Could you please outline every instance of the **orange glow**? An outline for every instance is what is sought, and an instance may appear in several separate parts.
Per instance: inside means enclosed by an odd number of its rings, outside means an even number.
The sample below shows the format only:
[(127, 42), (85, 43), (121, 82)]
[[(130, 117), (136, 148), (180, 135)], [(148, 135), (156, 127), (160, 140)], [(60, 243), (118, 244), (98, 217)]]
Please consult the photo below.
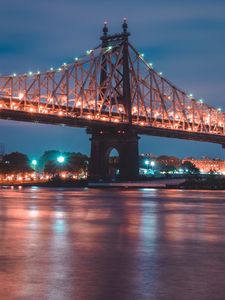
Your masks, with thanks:
[(20, 92), (18, 98), (21, 100), (24, 96), (24, 94)]

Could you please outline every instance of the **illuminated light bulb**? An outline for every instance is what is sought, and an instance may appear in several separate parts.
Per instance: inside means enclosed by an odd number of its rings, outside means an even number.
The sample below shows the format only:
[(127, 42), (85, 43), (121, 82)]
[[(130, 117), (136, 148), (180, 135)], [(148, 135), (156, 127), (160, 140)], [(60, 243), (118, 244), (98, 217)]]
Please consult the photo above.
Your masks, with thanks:
[(62, 155), (58, 157), (57, 156), (57, 161), (60, 163), (64, 163), (65, 159)]
[(153, 161), (151, 161), (150, 164), (153, 168), (155, 166), (155, 162)]
[(203, 99), (200, 99), (199, 102), (202, 103), (204, 102)]
[(118, 123), (120, 121), (118, 119), (114, 119), (114, 122)]
[(143, 121), (139, 123), (141, 124), (139, 125), (144, 126), (144, 122)]
[(40, 71), (37, 71), (38, 76), (40, 73)]
[(192, 93), (188, 95), (188, 97), (193, 98), (193, 94)]
[(91, 116), (89, 115), (86, 117), (89, 119), (91, 119)]
[(112, 48), (112, 46), (110, 46), (109, 45), (108, 50), (111, 50)]
[(159, 75), (162, 76), (164, 74), (161, 72), (159, 72)]
[(63, 66), (67, 66), (67, 62), (66, 64), (64, 61)]
[(58, 68), (58, 71), (62, 71), (62, 68)]
[(142, 52), (140, 55), (143, 59), (144, 55)]
[(219, 108), (218, 107), (218, 111), (221, 111), (223, 109)]
[(78, 101), (76, 104), (77, 107), (80, 107), (81, 105), (81, 101)]
[(151, 63), (147, 64), (151, 67), (153, 67), (153, 63)]
[(34, 160), (33, 159), (31, 163), (33, 166), (37, 166), (37, 160), (35, 159)]
[(0, 108), (4, 107), (2, 106), (4, 105), (0, 104)]
[(19, 93), (19, 99), (21, 100), (24, 96), (24, 94), (23, 93)]
[(63, 115), (63, 112), (61, 111), (57, 114), (61, 116)]
[(16, 77), (18, 75), (15, 73), (13, 73), (13, 77)]
[(32, 76), (31, 75), (34, 73), (30, 71), (29, 71), (28, 75)]
[(54, 68), (52, 67), (51, 66), (50, 71), (54, 71)]
[(75, 57), (75, 61), (78, 61), (78, 57)]
[(30, 108), (29, 111), (32, 112), (35, 110), (32, 108)]

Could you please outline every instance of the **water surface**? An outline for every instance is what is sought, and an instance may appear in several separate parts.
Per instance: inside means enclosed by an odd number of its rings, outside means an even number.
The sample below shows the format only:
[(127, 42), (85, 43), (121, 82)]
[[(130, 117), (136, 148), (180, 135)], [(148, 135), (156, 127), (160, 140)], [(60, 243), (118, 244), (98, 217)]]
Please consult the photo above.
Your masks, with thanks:
[(58, 189), (43, 189), (31, 188), (19, 190), (0, 190), (0, 300), (7, 300), (65, 300), (118, 300), (123, 299), (136, 300), (225, 300), (225, 191), (193, 191), (142, 189), (138, 190)]

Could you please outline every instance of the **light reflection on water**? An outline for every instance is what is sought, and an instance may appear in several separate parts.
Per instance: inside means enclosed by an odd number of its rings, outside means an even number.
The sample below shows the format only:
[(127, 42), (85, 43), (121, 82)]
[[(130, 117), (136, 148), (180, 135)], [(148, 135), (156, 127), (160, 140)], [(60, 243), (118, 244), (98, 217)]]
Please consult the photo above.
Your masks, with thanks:
[(31, 188), (19, 190), (0, 190), (0, 299), (52, 299), (57, 300), (82, 299), (161, 299), (225, 300), (224, 284), (225, 276), (225, 235), (224, 231), (225, 219), (225, 208), (224, 191), (192, 191), (143, 189), (139, 190), (57, 189), (56, 190)]

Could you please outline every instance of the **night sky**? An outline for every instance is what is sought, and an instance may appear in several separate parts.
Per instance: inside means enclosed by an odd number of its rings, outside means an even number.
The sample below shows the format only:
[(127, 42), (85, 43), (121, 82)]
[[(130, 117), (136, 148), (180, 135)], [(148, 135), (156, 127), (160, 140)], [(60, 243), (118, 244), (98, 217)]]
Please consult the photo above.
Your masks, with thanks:
[[(153, 63), (155, 68), (176, 85), (189, 93), (193, 93), (197, 97), (202, 98), (210, 104), (225, 110), (225, 0), (219, 0), (166, 0), (145, 0), (108, 1), (88, 0), (81, 1), (65, 0), (0, 0), (0, 74), (8, 74), (49, 69), (51, 67), (56, 67), (72, 59), (99, 44), (103, 21), (108, 20), (110, 33), (120, 32), (123, 17), (127, 17), (131, 36), (131, 41), (139, 51), (144, 53), (146, 59)], [(88, 154), (90, 149), (89, 137), (84, 130), (58, 126), (41, 125), (17, 122), (0, 121), (0, 143), (4, 143), (7, 151), (21, 151), (33, 156), (38, 156), (46, 149), (56, 149), (62, 151), (80, 151)], [(225, 153), (219, 145), (143, 136), (140, 143), (140, 152), (149, 152), (157, 154), (167, 154), (181, 156), (198, 156), (225, 157)]]

